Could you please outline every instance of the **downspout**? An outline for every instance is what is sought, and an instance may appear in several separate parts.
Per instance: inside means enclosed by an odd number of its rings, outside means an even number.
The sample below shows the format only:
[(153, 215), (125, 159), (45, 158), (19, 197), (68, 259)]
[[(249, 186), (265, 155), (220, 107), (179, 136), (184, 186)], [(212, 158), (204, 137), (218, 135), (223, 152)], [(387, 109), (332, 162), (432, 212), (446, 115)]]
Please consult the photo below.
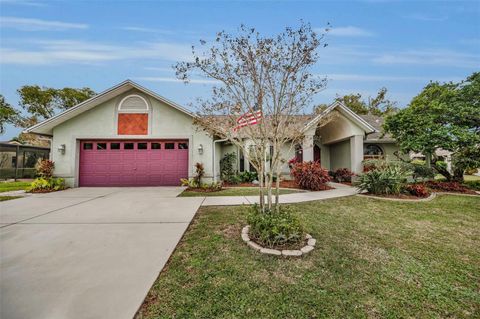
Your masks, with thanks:
[(218, 140), (213, 140), (212, 146), (213, 144), (213, 151), (212, 149), (213, 155), (212, 171), (213, 173), (213, 182), (216, 182), (216, 172), (215, 168), (216, 160), (216, 149), (215, 147), (216, 143), (220, 142), (224, 142), (228, 140), (229, 139), (222, 139)]

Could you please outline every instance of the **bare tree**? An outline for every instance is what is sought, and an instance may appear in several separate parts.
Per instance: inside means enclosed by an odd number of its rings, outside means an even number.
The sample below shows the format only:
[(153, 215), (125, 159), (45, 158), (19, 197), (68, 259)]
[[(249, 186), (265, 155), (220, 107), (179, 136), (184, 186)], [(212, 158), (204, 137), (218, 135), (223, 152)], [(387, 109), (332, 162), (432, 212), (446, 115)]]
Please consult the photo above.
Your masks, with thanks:
[[(303, 139), (305, 122), (298, 118), (310, 103), (312, 97), (326, 86), (326, 79), (315, 76), (311, 70), (319, 58), (318, 48), (326, 45), (324, 41), (325, 33), (319, 35), (313, 31), (310, 25), (302, 22), (298, 29), (289, 28), (275, 36), (262, 36), (254, 29), (242, 25), (237, 34), (229, 34), (224, 31), (218, 33), (212, 44), (200, 40), (200, 50), (192, 46), (193, 62), (181, 62), (176, 65), (177, 77), (187, 82), (196, 76), (203, 76), (214, 80), (220, 84), (213, 86), (210, 99), (198, 99), (198, 116), (195, 121), (198, 126), (215, 136), (229, 141), (244, 150), (244, 155), (257, 171), (259, 178), (260, 207), (263, 211), (273, 209), (272, 188), (273, 175), (280, 176), (281, 169), (287, 159), (282, 158), (282, 150), (291, 149)], [(252, 115), (258, 123), (238, 128), (238, 118), (246, 114)], [(279, 177), (277, 178), (275, 204), (278, 204)], [(266, 166), (267, 156), (271, 157), (271, 167)]]

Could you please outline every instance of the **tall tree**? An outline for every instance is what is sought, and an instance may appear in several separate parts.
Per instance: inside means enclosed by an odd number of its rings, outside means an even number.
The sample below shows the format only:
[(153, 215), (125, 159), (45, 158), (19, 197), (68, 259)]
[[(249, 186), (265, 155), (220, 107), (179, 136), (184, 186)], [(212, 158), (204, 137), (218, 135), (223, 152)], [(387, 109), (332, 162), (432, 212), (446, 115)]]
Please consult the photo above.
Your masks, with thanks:
[(59, 89), (43, 87), (37, 85), (27, 86), (20, 87), (17, 91), (20, 97), (20, 106), (32, 116), (40, 120), (46, 119), (51, 117), (56, 113), (67, 109), (95, 95), (95, 92), (89, 88), (73, 89), (75, 88), (65, 88)]
[[(229, 34), (223, 31), (218, 33), (212, 45), (201, 40), (201, 50), (193, 49), (193, 62), (183, 62), (176, 65), (178, 78), (186, 81), (199, 74), (218, 81), (219, 85), (212, 87), (211, 99), (199, 100), (196, 124), (213, 135), (229, 141), (244, 150), (244, 155), (258, 172), (260, 185), (260, 206), (262, 210), (271, 209), (273, 204), (272, 193), (272, 183), (274, 174), (280, 176), (281, 167), (288, 159), (282, 158), (281, 149), (292, 147), (303, 138), (303, 123), (292, 120), (292, 116), (302, 113), (311, 100), (312, 96), (324, 88), (325, 80), (314, 76), (310, 70), (319, 58), (317, 49), (323, 45), (323, 35), (319, 35), (312, 30), (310, 25), (302, 24), (298, 29), (288, 28), (283, 32), (275, 36), (263, 36), (253, 28), (240, 27), (238, 34)], [(258, 123), (237, 129), (237, 119), (243, 114), (254, 114)], [(279, 179), (277, 177), (275, 203), (278, 209), (278, 197)], [(267, 167), (266, 158), (271, 159), (271, 166)]]
[[(353, 111), (358, 114), (371, 114), (379, 116), (384, 116), (395, 113), (398, 110), (397, 103), (387, 98), (387, 94), (388, 92), (386, 88), (381, 88), (375, 97), (368, 96), (366, 101), (360, 93), (344, 95), (342, 96), (337, 95), (334, 101), (340, 102), (351, 109)], [(317, 107), (315, 112), (322, 111)]]
[[(392, 116), (387, 117), (384, 127), (385, 131), (390, 133), (398, 142), (403, 152), (421, 152), (427, 157), (427, 161), (434, 163), (433, 168), (450, 180), (463, 181), (464, 169), (480, 167), (480, 72), (476, 72), (460, 83), (444, 83), (432, 82), (427, 85), (420, 94), (413, 98), (409, 106)], [(434, 165), (439, 161), (435, 156), (435, 151), (440, 148), (452, 152), (453, 175), (443, 165)]]
[[(58, 113), (74, 106), (94, 96), (95, 92), (89, 88), (82, 88), (78, 89), (66, 87), (59, 89), (52, 88), (35, 85), (30, 86), (26, 85), (17, 90), (20, 99), (18, 104), (24, 111), (23, 115), (18, 110), (14, 118), (14, 124), (19, 127), (25, 128), (36, 124), (40, 121), (47, 119)], [(37, 136), (33, 134), (22, 133), (16, 138), (19, 142), (44, 146), (47, 144), (46, 140), (39, 140)]]
[(19, 116), (18, 111), (5, 100), (4, 96), (0, 94), (0, 134), (3, 134), (5, 131), (5, 126), (8, 124), (16, 124)]

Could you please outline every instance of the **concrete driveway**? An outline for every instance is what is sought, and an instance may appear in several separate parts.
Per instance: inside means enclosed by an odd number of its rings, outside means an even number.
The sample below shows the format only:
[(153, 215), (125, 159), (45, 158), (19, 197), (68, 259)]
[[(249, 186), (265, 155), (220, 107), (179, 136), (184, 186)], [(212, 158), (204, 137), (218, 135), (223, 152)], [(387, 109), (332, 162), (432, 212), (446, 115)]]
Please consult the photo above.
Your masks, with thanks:
[(178, 187), (143, 187), (139, 188), (78, 188), (50, 194), (32, 196), (0, 203), (0, 318), (132, 318), (142, 301), (191, 221), (203, 198), (175, 198), (183, 190)]

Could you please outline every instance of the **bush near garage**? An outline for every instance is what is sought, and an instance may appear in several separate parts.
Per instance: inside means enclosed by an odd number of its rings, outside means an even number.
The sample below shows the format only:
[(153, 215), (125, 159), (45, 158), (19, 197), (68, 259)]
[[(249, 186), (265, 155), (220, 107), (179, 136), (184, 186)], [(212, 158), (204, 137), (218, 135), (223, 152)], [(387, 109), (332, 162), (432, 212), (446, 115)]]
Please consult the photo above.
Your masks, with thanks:
[(36, 179), (31, 183), (31, 184), (29, 188), (27, 188), (27, 192), (36, 193), (42, 193), (62, 190), (66, 188), (64, 179), (62, 178), (53, 178), (55, 177), (45, 178), (41, 177)]

